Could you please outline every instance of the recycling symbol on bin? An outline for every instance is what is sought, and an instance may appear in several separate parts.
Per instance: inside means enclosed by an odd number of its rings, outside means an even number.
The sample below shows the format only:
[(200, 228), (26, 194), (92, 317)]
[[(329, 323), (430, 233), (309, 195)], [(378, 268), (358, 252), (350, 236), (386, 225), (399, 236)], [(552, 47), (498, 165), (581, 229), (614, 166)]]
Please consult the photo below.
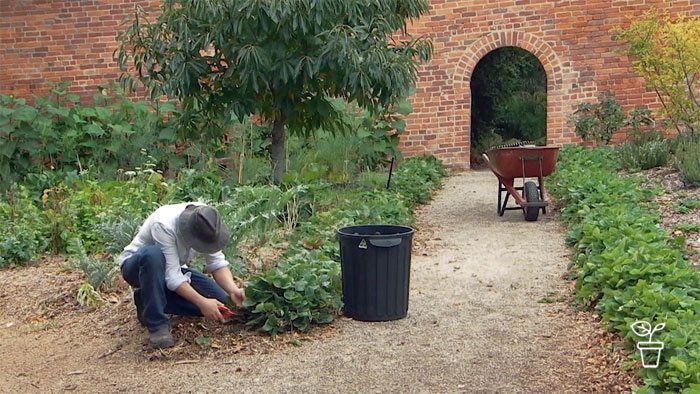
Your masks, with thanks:
[(367, 249), (367, 243), (365, 239), (362, 239), (358, 246), (358, 248), (363, 249)]

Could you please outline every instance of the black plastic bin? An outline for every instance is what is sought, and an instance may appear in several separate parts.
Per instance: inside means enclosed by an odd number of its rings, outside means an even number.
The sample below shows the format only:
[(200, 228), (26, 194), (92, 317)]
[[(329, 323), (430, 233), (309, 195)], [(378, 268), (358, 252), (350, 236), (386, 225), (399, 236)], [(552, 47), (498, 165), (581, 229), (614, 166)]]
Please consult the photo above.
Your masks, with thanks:
[(363, 225), (344, 227), (338, 230), (341, 262), (344, 314), (354, 319), (364, 321), (387, 321), (403, 318), (407, 315), (408, 305), (412, 237), (415, 230), (409, 227), (393, 225)]

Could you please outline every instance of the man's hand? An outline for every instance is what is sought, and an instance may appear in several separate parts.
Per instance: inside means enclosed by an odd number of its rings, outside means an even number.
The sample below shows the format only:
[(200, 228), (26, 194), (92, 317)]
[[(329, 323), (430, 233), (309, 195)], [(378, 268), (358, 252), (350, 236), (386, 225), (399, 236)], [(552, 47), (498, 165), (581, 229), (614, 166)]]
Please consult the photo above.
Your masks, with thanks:
[(198, 306), (203, 316), (207, 319), (215, 321), (224, 322), (225, 320), (219, 309), (219, 306), (224, 306), (221, 302), (215, 299), (211, 298), (204, 298)]
[(236, 287), (236, 288), (232, 290), (229, 294), (231, 301), (239, 307), (241, 307), (245, 298), (245, 293), (243, 289), (239, 288)]
[(197, 306), (204, 317), (211, 320), (222, 322), (226, 321), (225, 320), (218, 308), (219, 308), (219, 305), (225, 305), (215, 298), (205, 298), (194, 289), (188, 282), (184, 282), (175, 290), (177, 294), (191, 302)]

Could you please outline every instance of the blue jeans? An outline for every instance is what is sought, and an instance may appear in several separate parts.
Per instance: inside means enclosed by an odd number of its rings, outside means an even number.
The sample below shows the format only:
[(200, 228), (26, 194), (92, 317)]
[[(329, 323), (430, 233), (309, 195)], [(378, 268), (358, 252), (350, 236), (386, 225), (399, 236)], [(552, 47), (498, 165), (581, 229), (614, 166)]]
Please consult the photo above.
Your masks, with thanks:
[[(136, 289), (134, 293), (134, 301), (136, 305), (138, 319), (150, 332), (169, 327), (169, 318), (166, 314), (193, 316), (203, 316), (197, 306), (166, 287), (165, 282), (165, 258), (159, 246), (154, 245), (141, 248), (133, 255), (123, 262), (121, 269), (122, 275), (127, 283)], [(207, 298), (215, 298), (224, 303), (229, 302), (229, 295), (213, 280), (205, 274), (186, 268), (182, 268), (183, 273), (189, 272), (191, 276), (191, 285), (198, 293)]]

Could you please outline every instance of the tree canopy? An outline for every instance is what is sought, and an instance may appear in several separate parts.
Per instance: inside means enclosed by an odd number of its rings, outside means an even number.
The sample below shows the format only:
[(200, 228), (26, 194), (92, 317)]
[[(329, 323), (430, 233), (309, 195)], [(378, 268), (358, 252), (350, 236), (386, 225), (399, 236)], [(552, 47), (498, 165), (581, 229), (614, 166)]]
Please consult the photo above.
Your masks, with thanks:
[(700, 18), (686, 16), (681, 14), (674, 17), (666, 13), (651, 9), (642, 16), (631, 21), (628, 28), (619, 27), (613, 30), (618, 40), (629, 44), (621, 51), (632, 59), (632, 70), (645, 79), (648, 88), (652, 89), (657, 93), (662, 105), (661, 115), (667, 116), (672, 125), (680, 132), (697, 132), (700, 128), (700, 63)]
[(331, 98), (343, 98), (371, 111), (392, 105), (407, 96), (417, 77), (417, 65), (431, 58), (432, 44), (428, 37), (412, 37), (407, 30), (407, 23), (428, 12), (427, 0), (166, 0), (154, 20), (140, 8), (120, 37), (121, 43), (116, 52), (124, 86), (134, 88), (137, 82), (143, 83), (154, 99), (164, 95), (179, 99), (184, 111), (209, 111), (229, 113), (241, 119), (253, 115), (272, 125), (271, 159), (275, 181), (280, 182), (285, 168), (285, 129), (293, 133), (311, 133), (320, 127), (333, 132), (342, 130), (343, 125), (338, 108), (333, 106)]

